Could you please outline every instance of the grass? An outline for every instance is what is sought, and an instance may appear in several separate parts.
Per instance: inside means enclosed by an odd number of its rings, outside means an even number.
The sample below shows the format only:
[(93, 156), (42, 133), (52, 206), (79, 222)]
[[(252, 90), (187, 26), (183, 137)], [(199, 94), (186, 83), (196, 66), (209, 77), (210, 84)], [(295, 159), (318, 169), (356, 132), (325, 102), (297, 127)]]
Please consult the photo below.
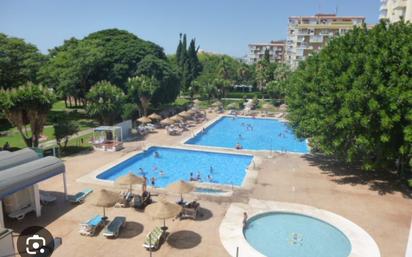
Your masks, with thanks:
[[(69, 113), (69, 120), (75, 120), (79, 123), (80, 131), (88, 129), (97, 126), (98, 124), (94, 119), (89, 118), (83, 109), (70, 109), (65, 107), (64, 101), (57, 101), (53, 106), (49, 113), (45, 128), (44, 127), (43, 133), (47, 138), (47, 140), (51, 140), (55, 139), (54, 134), (54, 129), (52, 125), (54, 120), (58, 121), (62, 114), (65, 112)], [(10, 126), (2, 125), (0, 128), (5, 128), (8, 132), (9, 135), (5, 136), (0, 136), (0, 148), (7, 142), (9, 143), (10, 147), (15, 148), (22, 148), (27, 147), (25, 143), (17, 129)]]

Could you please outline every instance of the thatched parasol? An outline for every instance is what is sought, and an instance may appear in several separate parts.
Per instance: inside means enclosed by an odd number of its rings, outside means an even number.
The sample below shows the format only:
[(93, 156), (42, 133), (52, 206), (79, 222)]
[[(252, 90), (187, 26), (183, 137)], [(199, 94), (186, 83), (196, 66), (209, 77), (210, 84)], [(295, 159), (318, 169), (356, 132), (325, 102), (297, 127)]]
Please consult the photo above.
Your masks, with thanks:
[(144, 124), (152, 122), (153, 121), (149, 118), (145, 116), (142, 117), (136, 120), (139, 122)]
[(172, 184), (168, 185), (166, 189), (173, 192), (180, 193), (181, 197), (181, 202), (183, 202), (183, 196), (181, 196), (185, 193), (188, 193), (194, 190), (194, 186), (191, 184), (182, 180), (179, 180), (179, 181)]
[(227, 106), (228, 109), (233, 109), (231, 110), (235, 109), (238, 109), (239, 108), (239, 104), (235, 102), (231, 103), (228, 105)]
[(187, 113), (191, 115), (195, 114), (196, 112), (196, 110), (192, 109), (189, 110), (185, 113)]
[(261, 107), (266, 110), (271, 110), (275, 108), (272, 104), (268, 103), (266, 103)]
[(170, 125), (175, 123), (175, 121), (169, 118), (165, 118), (167, 119), (164, 119), (161, 121), (160, 122), (161, 125)]
[(102, 207), (103, 207), (103, 216), (106, 217), (105, 212), (105, 208), (114, 206), (120, 199), (120, 194), (116, 192), (105, 190), (107, 189), (102, 189), (99, 191), (94, 195), (90, 198), (91, 203), (97, 206)]
[(223, 105), (223, 103), (219, 101), (217, 101), (215, 102), (210, 106), (216, 107), (219, 107)]
[(184, 111), (178, 114), (178, 115), (184, 118), (188, 118), (193, 114), (188, 113), (187, 111)]
[(149, 205), (145, 208), (145, 212), (150, 216), (155, 219), (163, 219), (164, 228), (165, 226), (165, 220), (167, 219), (176, 217), (182, 210), (181, 206), (177, 204), (169, 202), (168, 201), (164, 199), (160, 199), (160, 201)]
[(163, 118), (161, 116), (155, 113), (153, 113), (147, 117), (151, 118), (149, 119), (156, 120), (160, 120)]
[(130, 187), (130, 191), (132, 191), (132, 185), (139, 184), (143, 184), (144, 182), (144, 181), (143, 177), (137, 176), (131, 172), (126, 175), (119, 177), (115, 182), (116, 184), (123, 185), (129, 185)]
[(170, 118), (170, 119), (176, 122), (182, 121), (183, 119), (183, 118), (177, 115), (174, 116)]

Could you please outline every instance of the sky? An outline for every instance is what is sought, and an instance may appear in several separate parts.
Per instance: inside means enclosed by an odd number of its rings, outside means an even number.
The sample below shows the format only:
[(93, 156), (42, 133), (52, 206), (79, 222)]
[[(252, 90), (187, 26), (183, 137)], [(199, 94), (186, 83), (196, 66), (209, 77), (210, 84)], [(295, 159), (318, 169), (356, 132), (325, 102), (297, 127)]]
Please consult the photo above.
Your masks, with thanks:
[(166, 53), (174, 53), (179, 39), (179, 33), (186, 33), (189, 38), (195, 38), (201, 49), (212, 52), (227, 54), (236, 57), (241, 57), (247, 54), (248, 43), (267, 42), (271, 40), (285, 39), (287, 35), (288, 16), (311, 15), (318, 13), (333, 13), (337, 10), (339, 15), (365, 16), (367, 23), (377, 23), (379, 13), (379, 0), (224, 0), (48, 0), (0, 0), (0, 32), (12, 36), (22, 38), (38, 47), (45, 54), (49, 49), (62, 44), (64, 40), (73, 37), (82, 38), (93, 32), (104, 29), (113, 28), (125, 29), (143, 39), (151, 41), (156, 43), (165, 49)]

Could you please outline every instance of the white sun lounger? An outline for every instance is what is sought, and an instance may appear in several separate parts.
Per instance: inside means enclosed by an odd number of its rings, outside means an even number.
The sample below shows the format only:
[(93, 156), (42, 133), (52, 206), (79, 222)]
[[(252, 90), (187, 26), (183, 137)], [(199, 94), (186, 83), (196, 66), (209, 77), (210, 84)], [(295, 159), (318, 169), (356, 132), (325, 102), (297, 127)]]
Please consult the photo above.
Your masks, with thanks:
[(22, 220), (25, 216), (28, 213), (35, 210), (35, 208), (31, 205), (29, 205), (23, 208), (8, 214), (8, 217), (17, 219), (18, 220)]
[(43, 205), (47, 205), (47, 204), (55, 202), (57, 198), (49, 193), (47, 192), (41, 191), (40, 194), (40, 201)]

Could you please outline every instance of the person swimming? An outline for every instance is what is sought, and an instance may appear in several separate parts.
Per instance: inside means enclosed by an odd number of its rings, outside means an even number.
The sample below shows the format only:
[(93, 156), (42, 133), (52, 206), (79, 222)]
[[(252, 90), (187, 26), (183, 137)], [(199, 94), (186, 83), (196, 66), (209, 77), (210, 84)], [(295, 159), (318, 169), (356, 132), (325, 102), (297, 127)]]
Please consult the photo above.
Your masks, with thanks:
[(201, 181), (201, 175), (199, 171), (196, 178), (197, 181)]
[(189, 180), (191, 181), (195, 181), (196, 179), (194, 177), (192, 171), (190, 174), (190, 179)]
[(238, 137), (239, 139), (243, 139), (243, 138), (242, 134), (239, 134)]
[(159, 174), (160, 176), (164, 176), (165, 174), (163, 170), (160, 170)]
[(159, 152), (157, 151), (154, 152), (154, 157), (157, 158), (161, 157), (160, 156)]
[(238, 151), (239, 150), (243, 148), (241, 144), (239, 143), (237, 143), (235, 147)]
[(145, 173), (143, 169), (143, 168), (140, 167), (139, 170), (139, 174), (144, 175), (145, 175)]
[(212, 174), (213, 172), (213, 167), (211, 165), (210, 168), (209, 172)]
[(213, 177), (209, 174), (207, 177), (209, 182), (213, 182)]

